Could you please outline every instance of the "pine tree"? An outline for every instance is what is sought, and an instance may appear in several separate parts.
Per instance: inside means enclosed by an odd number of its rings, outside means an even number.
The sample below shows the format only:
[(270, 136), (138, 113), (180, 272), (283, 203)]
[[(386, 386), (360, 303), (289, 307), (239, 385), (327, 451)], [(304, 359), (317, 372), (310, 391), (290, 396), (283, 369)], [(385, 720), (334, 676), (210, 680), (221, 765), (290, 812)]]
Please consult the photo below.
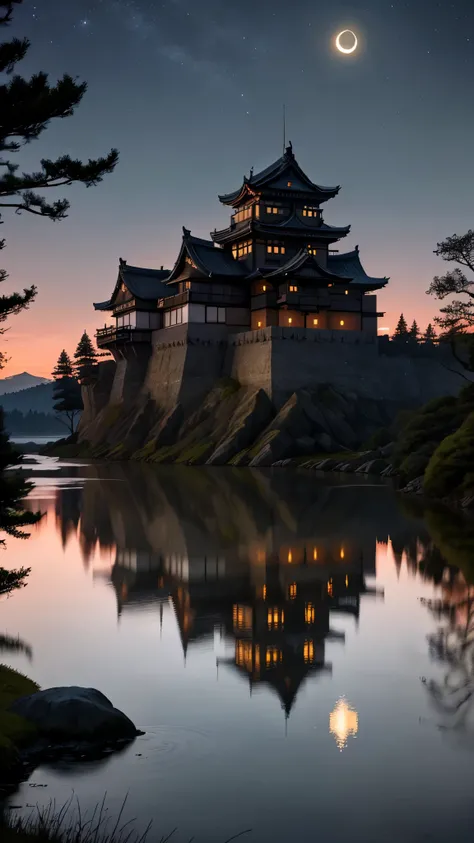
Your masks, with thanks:
[(404, 317), (403, 313), (402, 313), (397, 324), (393, 337), (393, 339), (399, 339), (406, 340), (408, 337), (408, 329), (406, 321)]
[[(0, 530), (6, 534), (17, 538), (28, 537), (21, 528), (36, 523), (40, 517), (39, 513), (28, 512), (23, 510), (19, 502), (25, 497), (32, 488), (32, 484), (25, 481), (22, 476), (12, 471), (4, 471), (8, 467), (18, 464), (21, 458), (10, 443), (4, 424), (4, 412), (0, 406)], [(6, 570), (0, 567), (0, 595), (22, 586), (30, 569)], [(4, 545), (4, 539), (0, 539), (0, 545)]]
[(75, 422), (78, 415), (83, 409), (83, 405), (80, 385), (77, 379), (74, 375), (73, 366), (67, 353), (64, 349), (60, 355), (53, 373), (53, 378), (55, 382), (53, 391), (54, 409), (58, 416), (65, 416), (65, 423), (69, 429), (72, 436), (75, 431)]
[[(26, 39), (15, 38), (0, 44), (0, 72), (10, 76), (0, 88), (0, 150), (2, 173), (0, 177), (0, 208), (12, 209), (17, 213), (23, 212), (45, 217), (55, 221), (63, 219), (67, 214), (69, 203), (64, 198), (49, 203), (41, 193), (45, 190), (81, 183), (88, 187), (99, 183), (105, 174), (113, 172), (118, 160), (118, 152), (114, 149), (105, 157), (83, 163), (64, 154), (54, 160), (42, 159), (40, 165), (31, 173), (23, 172), (11, 158), (21, 150), (23, 146), (38, 138), (48, 126), (52, 119), (72, 116), (87, 90), (86, 83), (77, 82), (67, 73), (54, 85), (50, 85), (46, 73), (38, 72), (29, 79), (24, 78), (16, 73), (16, 65), (24, 59), (30, 47), (30, 42)], [(0, 323), (28, 307), (36, 295), (36, 288), (32, 286), (21, 292), (0, 296)], [(8, 26), (12, 19), (14, 7), (21, 4), (23, 0), (0, 0), (0, 26)], [(8, 277), (6, 270), (0, 268), (0, 283)], [(5, 354), (0, 351), (0, 369), (7, 361)], [(5, 240), (0, 240), (0, 250), (5, 247)], [(6, 328), (0, 327), (0, 336)]]
[(410, 336), (410, 338), (416, 341), (418, 341), (418, 339), (420, 335), (420, 329), (415, 319), (412, 324), (409, 332)]
[[(48, 203), (43, 192), (80, 182), (87, 187), (98, 184), (105, 175), (113, 171), (118, 161), (118, 152), (114, 148), (105, 157), (83, 163), (64, 154), (53, 160), (44, 158), (33, 172), (25, 172), (11, 159), (27, 144), (40, 137), (52, 120), (72, 116), (87, 90), (86, 83), (76, 81), (69, 75), (64, 75), (56, 84), (50, 85), (47, 74), (40, 71), (27, 80), (16, 72), (16, 65), (24, 59), (30, 47), (28, 39), (14, 38), (0, 44), (0, 73), (7, 77), (0, 86), (0, 209), (7, 208), (18, 214), (25, 213), (45, 217), (55, 221), (62, 220), (67, 214), (69, 203), (65, 198)], [(0, 528), (12, 534), (20, 534), (18, 528), (23, 524), (33, 523), (40, 516), (22, 511), (20, 501), (28, 493), (28, 485), (5, 469), (18, 461), (8, 439), (2, 413), (0, 419)], [(30, 305), (37, 293), (34, 285), (19, 292), (0, 296), (0, 337), (5, 331), (4, 323), (11, 316), (19, 313)], [(0, 0), (0, 26), (9, 26), (15, 9), (23, 0)], [(6, 364), (7, 356), (0, 350), (0, 369)], [(0, 268), (0, 283), (7, 278), (7, 271)], [(0, 251), (5, 247), (5, 240), (0, 240)], [(0, 590), (2, 587), (2, 569), (0, 569)], [(7, 579), (10, 584), (15, 571)]]
[(76, 361), (74, 367), (77, 380), (83, 386), (90, 386), (96, 381), (97, 375), (97, 371), (98, 355), (93, 346), (91, 340), (85, 330), (78, 344), (74, 357)]
[(436, 332), (433, 327), (431, 323), (429, 323), (423, 336), (423, 342), (433, 342), (436, 340), (437, 336)]

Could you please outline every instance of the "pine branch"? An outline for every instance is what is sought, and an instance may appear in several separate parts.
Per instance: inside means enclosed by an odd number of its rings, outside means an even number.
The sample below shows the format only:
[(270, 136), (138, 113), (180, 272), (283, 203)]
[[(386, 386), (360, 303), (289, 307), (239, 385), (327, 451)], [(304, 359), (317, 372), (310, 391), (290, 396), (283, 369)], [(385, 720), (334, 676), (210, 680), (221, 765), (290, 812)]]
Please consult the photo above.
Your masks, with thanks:
[(0, 43), (0, 72), (12, 73), (15, 65), (24, 58), (30, 46), (28, 39), (23, 39), (21, 40), (16, 38), (9, 42)]
[(5, 9), (3, 13), (0, 11), (0, 25), (8, 25), (11, 21), (12, 18), (14, 5), (20, 5), (24, 0), (0, 0), (0, 10)]

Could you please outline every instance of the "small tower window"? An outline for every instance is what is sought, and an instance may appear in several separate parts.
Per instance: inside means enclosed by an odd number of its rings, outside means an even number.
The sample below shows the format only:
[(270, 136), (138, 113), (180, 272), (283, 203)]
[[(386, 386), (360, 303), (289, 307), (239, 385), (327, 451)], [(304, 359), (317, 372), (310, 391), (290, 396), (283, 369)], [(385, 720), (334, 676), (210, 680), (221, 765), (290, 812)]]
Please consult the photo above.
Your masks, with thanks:
[(319, 209), (315, 207), (309, 206), (304, 206), (303, 209), (302, 213), (304, 217), (311, 217), (309, 218), (317, 217), (319, 213)]
[(315, 609), (314, 605), (310, 602), (305, 604), (305, 623), (310, 624), (314, 623), (315, 619)]
[(266, 209), (266, 213), (272, 215), (278, 215), (281, 211), (280, 207), (274, 206), (267, 206)]
[(298, 292), (299, 288), (298, 286), (294, 285), (289, 285), (289, 292)]
[(311, 640), (306, 640), (304, 644), (303, 652), (304, 658), (305, 663), (312, 663), (314, 660), (314, 642)]
[(238, 243), (234, 243), (232, 247), (232, 254), (235, 259), (241, 259), (252, 253), (252, 240), (242, 241)]
[(345, 323), (344, 320), (340, 320), (340, 326), (343, 327)]
[(238, 223), (244, 220), (248, 219), (252, 217), (252, 205), (246, 205), (241, 208), (234, 214), (233, 219), (234, 223)]
[(312, 244), (308, 244), (308, 248), (307, 246), (308, 253), (314, 256), (318, 255), (317, 254), (317, 249)]
[(290, 189), (292, 186), (292, 181), (288, 181), (287, 184), (287, 185)]
[[(292, 325), (290, 324), (292, 324), (292, 319), (290, 316), (288, 319), (288, 324)], [(289, 561), (291, 561), (290, 559)]]
[(267, 242), (267, 254), (285, 254), (285, 246), (279, 241), (275, 240), (271, 240)]
[(289, 587), (289, 599), (293, 600), (294, 599), (296, 598), (297, 594), (297, 585), (296, 583), (292, 583)]

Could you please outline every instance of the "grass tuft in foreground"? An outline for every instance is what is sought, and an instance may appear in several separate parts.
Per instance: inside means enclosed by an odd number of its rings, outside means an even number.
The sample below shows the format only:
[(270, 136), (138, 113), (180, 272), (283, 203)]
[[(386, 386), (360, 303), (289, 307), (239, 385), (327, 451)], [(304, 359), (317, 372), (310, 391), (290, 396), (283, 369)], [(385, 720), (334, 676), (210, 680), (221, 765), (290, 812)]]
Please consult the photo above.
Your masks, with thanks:
[[(151, 827), (151, 822), (142, 834), (135, 831), (131, 827), (136, 820), (122, 821), (127, 798), (123, 802), (115, 823), (106, 808), (106, 794), (101, 803), (97, 805), (89, 818), (82, 816), (79, 803), (73, 796), (59, 811), (53, 801), (45, 808), (37, 807), (28, 818), (0, 816), (0, 838), (3, 843), (146, 843)], [(159, 838), (154, 836), (152, 843), (168, 843), (177, 831), (176, 827), (167, 835)], [(224, 843), (230, 843), (250, 833), (252, 829), (246, 829), (227, 839)]]

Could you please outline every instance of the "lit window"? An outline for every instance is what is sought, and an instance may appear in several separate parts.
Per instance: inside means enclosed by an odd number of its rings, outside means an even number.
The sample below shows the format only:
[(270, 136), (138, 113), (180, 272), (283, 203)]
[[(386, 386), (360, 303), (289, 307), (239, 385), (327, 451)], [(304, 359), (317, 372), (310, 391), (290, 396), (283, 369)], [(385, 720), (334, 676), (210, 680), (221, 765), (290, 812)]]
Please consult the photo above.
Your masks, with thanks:
[(259, 329), (262, 325), (262, 322), (260, 321), (258, 321), (257, 325)]
[(314, 642), (311, 640), (306, 640), (304, 644), (303, 654), (305, 663), (312, 663), (314, 660)]
[(308, 244), (308, 253), (314, 256), (317, 255), (317, 251), (316, 247), (315, 247), (310, 244)]
[(327, 285), (329, 286), (328, 287), (330, 288), (334, 285), (331, 283)]
[(252, 205), (247, 205), (237, 211), (234, 215), (233, 219), (235, 223), (242, 221), (251, 217), (252, 215)]
[(345, 585), (347, 589), (349, 585), (349, 580), (348, 575), (346, 575), (345, 580)]
[(246, 256), (252, 252), (252, 247), (253, 245), (251, 240), (247, 241), (242, 241), (237, 244), (233, 244), (232, 249), (232, 254), (235, 259), (240, 259)]
[(253, 668), (253, 657), (252, 642), (239, 640), (236, 643), (236, 664), (241, 667), (244, 667), (248, 672), (252, 672)]
[(262, 291), (265, 292), (266, 292), (267, 288), (268, 287), (264, 284), (263, 286), (262, 284)]
[(313, 604), (308, 602), (305, 606), (305, 623), (310, 624), (314, 623), (315, 619), (315, 608)]
[(285, 246), (278, 241), (267, 241), (267, 254), (285, 254)]
[(318, 324), (318, 320), (316, 317), (313, 321), (313, 323), (316, 327)]
[(289, 285), (289, 292), (298, 292), (298, 286), (294, 285)]
[(265, 584), (262, 589), (262, 594), (263, 600), (266, 600), (267, 592), (267, 588)]
[(310, 206), (304, 206), (303, 209), (303, 216), (308, 217), (317, 217), (319, 212), (318, 208)]
[(267, 214), (276, 215), (280, 213), (280, 208), (279, 208), (275, 206), (267, 206), (266, 209)]
[(344, 560), (345, 554), (344, 548), (341, 548), (340, 553), (340, 558)]
[(330, 579), (327, 584), (327, 592), (330, 597), (334, 596), (333, 595), (333, 581), (334, 580)]
[(269, 630), (275, 629), (282, 628), (284, 624), (284, 610), (277, 608), (269, 608), (267, 612), (267, 624)]
[(344, 326), (345, 323), (344, 320), (340, 320), (340, 325), (341, 327)]
[(292, 181), (288, 181), (287, 184), (288, 187), (292, 187)]
[(276, 665), (277, 663), (282, 661), (282, 654), (280, 650), (276, 647), (267, 647), (266, 652), (266, 666), (268, 667), (272, 665)]
[(235, 630), (247, 630), (252, 628), (252, 610), (250, 607), (237, 604), (233, 606), (233, 625)]
[(292, 563), (293, 560), (291, 548), (288, 552), (288, 563)]
[[(318, 551), (316, 547), (315, 547), (313, 551), (313, 560), (316, 561), (318, 560)], [(317, 320), (316, 321), (317, 323)]]
[(347, 290), (345, 290), (345, 295), (348, 295), (349, 291)]
[(289, 587), (289, 598), (291, 599), (295, 599), (297, 594), (297, 585), (296, 583), (292, 583)]
[[(288, 324), (292, 324), (292, 319), (290, 316), (288, 319)], [(291, 561), (290, 559), (289, 561)]]
[(185, 290), (187, 290), (191, 289), (191, 283), (190, 281), (186, 281), (185, 284)]

